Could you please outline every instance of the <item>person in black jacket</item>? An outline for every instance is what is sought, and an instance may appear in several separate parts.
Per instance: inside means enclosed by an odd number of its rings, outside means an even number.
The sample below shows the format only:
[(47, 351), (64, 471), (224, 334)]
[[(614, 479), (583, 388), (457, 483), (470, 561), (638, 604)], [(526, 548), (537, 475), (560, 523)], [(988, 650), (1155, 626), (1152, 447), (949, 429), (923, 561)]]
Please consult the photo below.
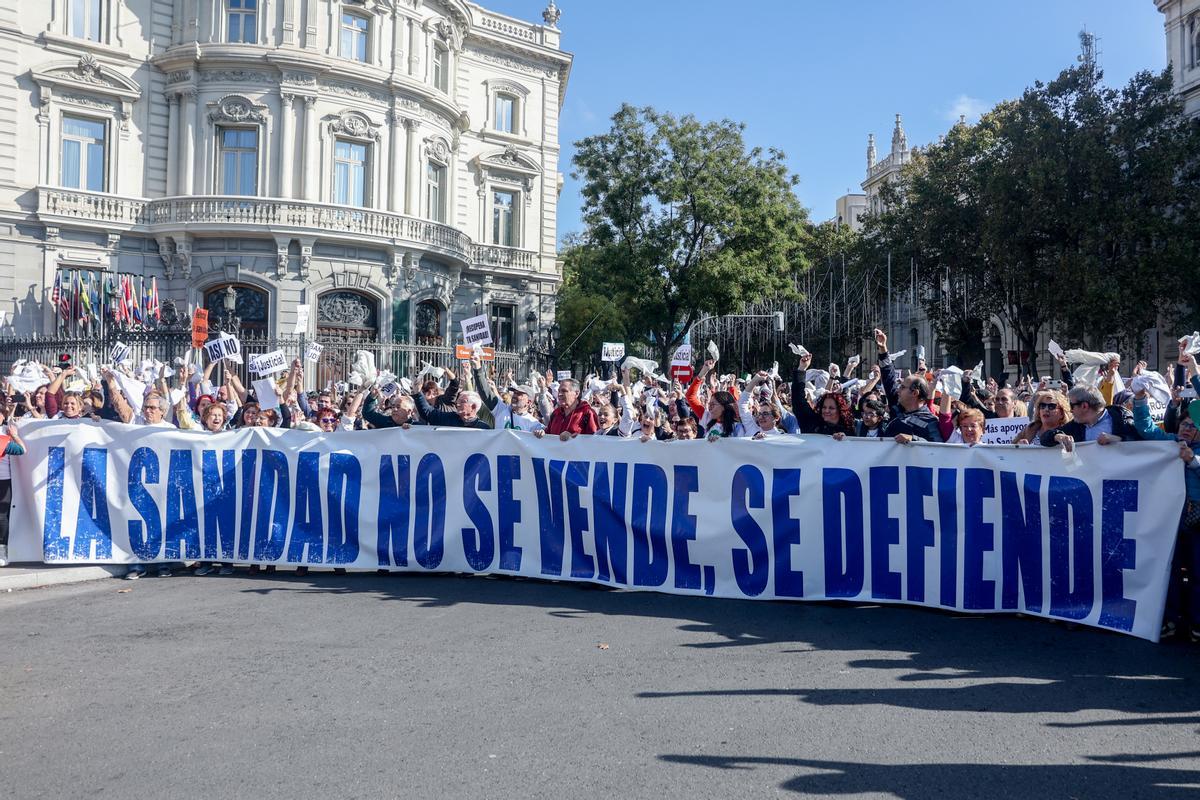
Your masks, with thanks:
[(434, 408), (420, 391), (412, 393), (421, 416), (432, 426), (457, 427), (491, 430), (492, 426), (478, 417), (478, 412), (482, 402), (480, 396), (474, 391), (459, 392), (455, 399), (455, 412), (449, 412)]
[(1102, 445), (1125, 441), (1138, 441), (1142, 439), (1134, 424), (1132, 412), (1121, 406), (1114, 405), (1106, 407), (1102, 394), (1095, 387), (1077, 386), (1068, 393), (1073, 420), (1058, 428), (1044, 432), (1039, 438), (1043, 447), (1062, 443), (1069, 448), (1076, 442), (1094, 441)]
[(913, 375), (899, 380), (887, 349), (887, 336), (882, 330), (874, 329), (874, 335), (879, 353), (878, 357), (886, 397), (893, 417), (883, 432), (885, 437), (894, 437), (897, 442), (908, 444), (914, 437), (933, 442), (943, 442), (937, 418), (929, 409), (930, 387), (923, 377)]

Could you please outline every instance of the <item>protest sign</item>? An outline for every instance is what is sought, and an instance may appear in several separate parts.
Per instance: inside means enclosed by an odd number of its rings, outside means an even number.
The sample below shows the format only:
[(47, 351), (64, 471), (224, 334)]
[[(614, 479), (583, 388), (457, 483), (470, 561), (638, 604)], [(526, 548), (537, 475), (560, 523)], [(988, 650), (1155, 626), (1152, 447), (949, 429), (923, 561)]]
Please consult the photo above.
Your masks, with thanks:
[(301, 304), (296, 307), (297, 317), (293, 332), (295, 334), (299, 334), (307, 332), (310, 315), (310, 306), (306, 304)]
[(288, 369), (288, 360), (281, 350), (277, 350), (251, 357), (248, 366), (249, 370), (260, 375), (271, 375)]
[(217, 361), (223, 359), (228, 359), (237, 363), (241, 363), (240, 348), (240, 341), (235, 337), (223, 332), (219, 337), (210, 341), (205, 344), (205, 350), (210, 361)]
[(255, 396), (258, 401), (260, 409), (265, 410), (275, 409), (279, 407), (279, 399), (275, 389), (275, 383), (273, 379), (269, 378), (256, 379), (252, 381), (252, 386), (254, 390)]
[(670, 362), (670, 366), (691, 366), (692, 362), (692, 348), (690, 344), (687, 344), (678, 346), (672, 355)]
[(305, 360), (308, 362), (315, 363), (319, 361), (323, 349), (323, 345), (317, 342), (309, 342), (306, 347), (305, 356)]
[[(468, 345), (456, 345), (455, 350), (455, 356), (458, 361), (469, 361), (475, 354), (475, 347)], [(481, 347), (479, 350), (479, 358), (483, 361), (495, 361), (495, 347)]]
[(204, 308), (196, 308), (193, 313), (191, 336), (192, 340), (192, 347), (197, 349), (203, 347), (208, 337), (208, 310)]
[(1030, 424), (1030, 420), (1024, 417), (1013, 417), (1011, 418), (995, 418), (986, 420), (986, 424), (982, 442), (989, 444), (1011, 444), (1020, 433)]
[(625, 347), (624, 343), (618, 343), (604, 342), (602, 345), (602, 353), (601, 360), (605, 362), (613, 362), (621, 360), (625, 354)]
[(560, 381), (570, 379), (572, 378), (572, 374), (570, 370), (559, 370), (556, 374), (556, 380)]
[(486, 315), (481, 314), (461, 321), (461, 327), (465, 344), (470, 345), (476, 344), (489, 345), (493, 343), (491, 332)]
[(400, 429), (322, 434), (263, 427), (207, 435), (86, 421), (37, 420), (21, 426), (28, 454), (15, 459), (11, 558), (56, 563), (111, 563), (205, 560), (413, 571), (521, 575), (676, 594), (741, 598), (900, 603), (973, 613), (1019, 612), (1158, 639), (1174, 538), (1186, 493), (1175, 442), (1140, 442), (1107, 459), (1092, 443), (1078, 445), (1079, 464), (1066, 464), (1056, 448), (939, 445), (882, 446), (879, 442), (821, 437), (679, 442), (662, 447), (606, 436), (550, 441), (511, 431)]
[(110, 351), (109, 362), (115, 366), (120, 364), (128, 359), (130, 352), (130, 347), (122, 342), (117, 341)]

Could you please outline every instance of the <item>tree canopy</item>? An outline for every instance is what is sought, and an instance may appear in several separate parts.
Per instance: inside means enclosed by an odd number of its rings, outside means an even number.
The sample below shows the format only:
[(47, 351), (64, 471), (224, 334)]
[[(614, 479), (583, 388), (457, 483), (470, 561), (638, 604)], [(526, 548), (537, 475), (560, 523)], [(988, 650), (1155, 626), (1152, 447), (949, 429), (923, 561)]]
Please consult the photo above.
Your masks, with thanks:
[(767, 296), (795, 297), (794, 272), (805, 266), (806, 213), (792, 190), (797, 179), (789, 174), (780, 151), (745, 147), (743, 126), (727, 120), (703, 124), (691, 116), (680, 117), (625, 105), (613, 117), (610, 131), (578, 141), (573, 176), (583, 182), (583, 219), (587, 228), (579, 244), (564, 255), (572, 277), (564, 284), (559, 315), (565, 345), (568, 329), (585, 327), (589, 320), (564, 319), (590, 307), (588, 298), (607, 298), (624, 318), (627, 339), (653, 344), (663, 364), (693, 324), (705, 314), (729, 314)]

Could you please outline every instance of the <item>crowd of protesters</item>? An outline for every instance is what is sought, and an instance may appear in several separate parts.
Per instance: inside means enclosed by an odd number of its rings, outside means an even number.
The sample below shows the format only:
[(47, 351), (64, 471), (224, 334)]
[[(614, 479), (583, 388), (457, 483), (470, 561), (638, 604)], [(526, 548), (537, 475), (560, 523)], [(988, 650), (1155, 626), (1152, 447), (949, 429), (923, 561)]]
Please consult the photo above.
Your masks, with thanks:
[[(793, 344), (799, 362), (788, 381), (774, 368), (740, 376), (719, 374), (715, 359), (705, 360), (687, 386), (656, 373), (658, 364), (631, 357), (609, 375), (557, 380), (553, 371), (518, 381), (510, 370), (494, 376), (477, 357), (462, 363), (460, 371), (427, 367), (412, 380), (376, 371), (372, 362), (349, 384), (332, 384), (317, 392), (305, 392), (303, 363), (298, 359), (269, 382), (274, 396), (258, 397), (243, 384), (234, 369), (223, 369), (219, 385), (212, 382), (217, 361), (200, 370), (180, 360), (173, 367), (149, 362), (137, 374), (124, 365), (82, 370), (64, 355), (56, 368), (19, 361), (0, 399), (0, 567), (7, 563), (8, 511), (11, 499), (10, 459), (25, 453), (18, 427), (26, 419), (102, 420), (213, 433), (260, 425), (320, 433), (421, 426), (520, 430), (541, 437), (613, 436), (658, 443), (686, 440), (761, 439), (794, 435), (874, 439), (906, 446), (932, 441), (971, 447), (984, 442), (989, 420), (1005, 418), (1027, 423), (1007, 444), (1073, 449), (1081, 441), (1104, 445), (1145, 440), (1177, 441), (1187, 494), (1162, 636), (1176, 636), (1190, 615), (1188, 634), (1200, 642), (1200, 581), (1182, 576), (1200, 576), (1200, 460), (1193, 449), (1200, 438), (1200, 372), (1196, 360), (1200, 336), (1184, 337), (1168, 380), (1139, 362), (1124, 379), (1118, 355), (1072, 350), (1057, 352), (1058, 375), (1006, 385), (975, 370), (928, 370), (922, 358), (910, 372), (898, 368), (883, 331), (874, 331), (878, 362), (859, 377), (860, 358), (814, 370), (811, 352)], [(195, 574), (230, 573), (232, 565), (200, 562)], [(145, 574), (141, 565), (131, 568), (130, 579)], [(169, 565), (156, 565), (160, 575), (170, 575)]]

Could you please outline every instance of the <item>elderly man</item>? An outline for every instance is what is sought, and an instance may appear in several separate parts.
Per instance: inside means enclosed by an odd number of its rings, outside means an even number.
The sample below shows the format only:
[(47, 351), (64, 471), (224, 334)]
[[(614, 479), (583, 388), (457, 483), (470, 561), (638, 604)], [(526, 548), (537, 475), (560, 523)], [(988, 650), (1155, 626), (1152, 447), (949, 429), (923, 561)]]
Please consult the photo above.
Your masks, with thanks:
[(1041, 436), (1041, 444), (1048, 446), (1063, 444), (1069, 448), (1076, 442), (1093, 441), (1103, 445), (1124, 441), (1135, 441), (1143, 439), (1135, 426), (1132, 413), (1121, 406), (1106, 406), (1103, 395), (1097, 388), (1078, 386), (1070, 390), (1068, 395), (1073, 421), (1055, 429), (1044, 432)]
[(887, 335), (877, 328), (874, 335), (879, 353), (878, 357), (887, 401), (892, 410), (892, 419), (883, 432), (883, 436), (895, 438), (898, 442), (906, 444), (917, 438), (933, 442), (942, 442), (943, 438), (939, 430), (937, 418), (929, 409), (930, 387), (923, 377), (914, 375), (902, 379), (898, 378), (887, 349)]
[(514, 429), (528, 431), (538, 431), (544, 428), (543, 424), (531, 413), (536, 392), (535, 388), (525, 385), (509, 386), (510, 399), (507, 403), (497, 395), (487, 374), (487, 370), (478, 356), (473, 356), (470, 360), (474, 381), (484, 404), (491, 411), (496, 429)]
[(412, 396), (420, 413), (430, 425), (446, 427), (459, 427), (490, 430), (492, 426), (477, 416), (482, 402), (478, 393), (471, 391), (459, 392), (455, 399), (455, 412), (450, 412), (434, 408), (420, 391), (416, 391)]
[[(589, 404), (581, 402), (579, 385), (575, 380), (567, 378), (559, 383), (558, 392), (558, 404), (551, 415), (545, 432), (558, 436), (563, 441), (580, 434), (593, 435), (599, 428), (598, 419), (594, 410)], [(535, 435), (541, 435), (535, 431)]]
[(412, 397), (406, 395), (393, 397), (390, 407), (386, 409), (387, 413), (381, 413), (376, 408), (379, 398), (378, 388), (373, 387), (366, 399), (362, 411), (362, 419), (375, 428), (385, 428), (396, 427), (407, 428), (413, 425), (422, 425), (427, 424), (418, 416), (416, 404)]

